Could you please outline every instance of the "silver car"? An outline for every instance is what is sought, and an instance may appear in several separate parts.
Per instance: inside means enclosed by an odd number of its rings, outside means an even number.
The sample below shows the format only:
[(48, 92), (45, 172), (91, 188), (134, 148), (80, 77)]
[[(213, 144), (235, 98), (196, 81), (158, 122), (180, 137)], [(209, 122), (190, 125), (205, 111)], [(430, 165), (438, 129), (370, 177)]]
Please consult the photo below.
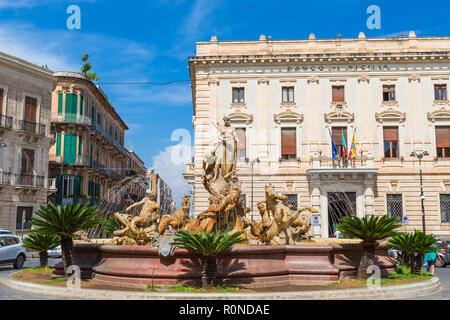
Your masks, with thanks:
[(19, 269), (23, 268), (23, 266), (26, 260), (26, 250), (23, 246), (21, 239), (17, 236), (13, 234), (0, 234), (0, 265), (12, 264), (15, 269)]

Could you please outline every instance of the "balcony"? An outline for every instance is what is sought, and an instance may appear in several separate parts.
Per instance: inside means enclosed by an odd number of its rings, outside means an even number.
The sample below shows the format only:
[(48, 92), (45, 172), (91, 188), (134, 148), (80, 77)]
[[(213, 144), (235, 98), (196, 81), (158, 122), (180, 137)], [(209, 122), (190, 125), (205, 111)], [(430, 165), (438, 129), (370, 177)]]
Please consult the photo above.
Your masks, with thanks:
[(12, 129), (13, 118), (9, 116), (4, 115), (0, 115), (0, 128), (8, 129)]
[(311, 157), (311, 165), (313, 169), (329, 168), (338, 169), (345, 169), (368, 168), (373, 168), (373, 157), (354, 157), (353, 159), (340, 157), (338, 158), (325, 157), (321, 156)]
[(91, 118), (83, 115), (76, 114), (72, 114), (68, 113), (70, 114), (52, 114), (51, 119), (52, 123), (74, 123), (82, 125), (92, 126), (92, 122)]
[(46, 132), (46, 125), (33, 122), (32, 122), (25, 120), (20, 120), (19, 123), (19, 129), (21, 132), (32, 133), (32, 134), (45, 136)]
[(0, 177), (0, 185), (10, 185), (11, 183), (11, 172), (1, 172)]
[[(68, 164), (84, 166), (91, 166), (91, 162), (90, 158), (85, 156), (79, 155), (77, 155), (74, 163), (69, 163), (66, 161), (63, 163)], [(64, 157), (62, 155), (50, 154), (49, 157), (49, 161), (52, 162), (62, 163), (64, 161)]]
[(44, 186), (45, 177), (32, 174), (22, 173), (18, 173), (20, 174), (15, 174), (15, 185), (18, 186), (41, 187), (45, 187)]

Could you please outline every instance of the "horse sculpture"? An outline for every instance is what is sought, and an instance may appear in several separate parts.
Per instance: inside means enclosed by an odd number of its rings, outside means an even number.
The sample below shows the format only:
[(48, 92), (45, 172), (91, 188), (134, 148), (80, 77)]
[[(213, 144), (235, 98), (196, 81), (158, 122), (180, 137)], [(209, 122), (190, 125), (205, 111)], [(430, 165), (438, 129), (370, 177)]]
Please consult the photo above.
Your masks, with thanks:
[(163, 236), (166, 230), (169, 225), (175, 229), (180, 229), (184, 227), (190, 220), (189, 216), (190, 204), (190, 195), (185, 194), (182, 199), (180, 208), (174, 212), (173, 216), (167, 215), (163, 215), (160, 221), (158, 228), (158, 233)]

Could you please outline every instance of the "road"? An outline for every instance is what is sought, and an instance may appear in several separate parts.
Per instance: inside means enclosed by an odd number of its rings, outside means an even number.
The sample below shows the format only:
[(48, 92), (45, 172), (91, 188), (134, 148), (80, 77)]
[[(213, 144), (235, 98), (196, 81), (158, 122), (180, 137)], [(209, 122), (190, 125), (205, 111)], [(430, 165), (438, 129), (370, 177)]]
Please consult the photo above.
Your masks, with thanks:
[[(12, 289), (4, 285), (0, 284), (0, 301), (3, 300), (73, 300), (70, 298), (30, 293), (23, 291)], [(436, 275), (440, 278), (441, 290), (434, 294), (413, 299), (415, 300), (421, 300), (425, 299), (434, 300), (450, 300), (450, 265), (445, 268), (437, 268)], [(14, 273), (16, 270), (11, 267), (0, 266), (0, 277)], [(39, 267), (39, 258), (29, 258), (25, 264), (25, 267)], [(49, 265), (53, 266), (61, 260), (57, 259), (49, 258)]]

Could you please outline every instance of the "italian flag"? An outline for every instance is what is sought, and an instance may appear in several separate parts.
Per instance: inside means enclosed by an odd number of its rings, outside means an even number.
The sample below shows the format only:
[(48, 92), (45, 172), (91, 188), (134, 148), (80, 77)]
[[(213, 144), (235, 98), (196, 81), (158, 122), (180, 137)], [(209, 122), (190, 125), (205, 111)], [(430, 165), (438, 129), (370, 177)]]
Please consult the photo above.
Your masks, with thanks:
[(352, 159), (353, 159), (356, 153), (356, 140), (355, 138), (356, 128), (355, 128), (353, 136), (352, 141), (351, 147), (349, 153), (349, 158)]
[(343, 151), (343, 157), (346, 157), (347, 155), (347, 146), (345, 138), (343, 133), (343, 129), (342, 131), (342, 135)]

